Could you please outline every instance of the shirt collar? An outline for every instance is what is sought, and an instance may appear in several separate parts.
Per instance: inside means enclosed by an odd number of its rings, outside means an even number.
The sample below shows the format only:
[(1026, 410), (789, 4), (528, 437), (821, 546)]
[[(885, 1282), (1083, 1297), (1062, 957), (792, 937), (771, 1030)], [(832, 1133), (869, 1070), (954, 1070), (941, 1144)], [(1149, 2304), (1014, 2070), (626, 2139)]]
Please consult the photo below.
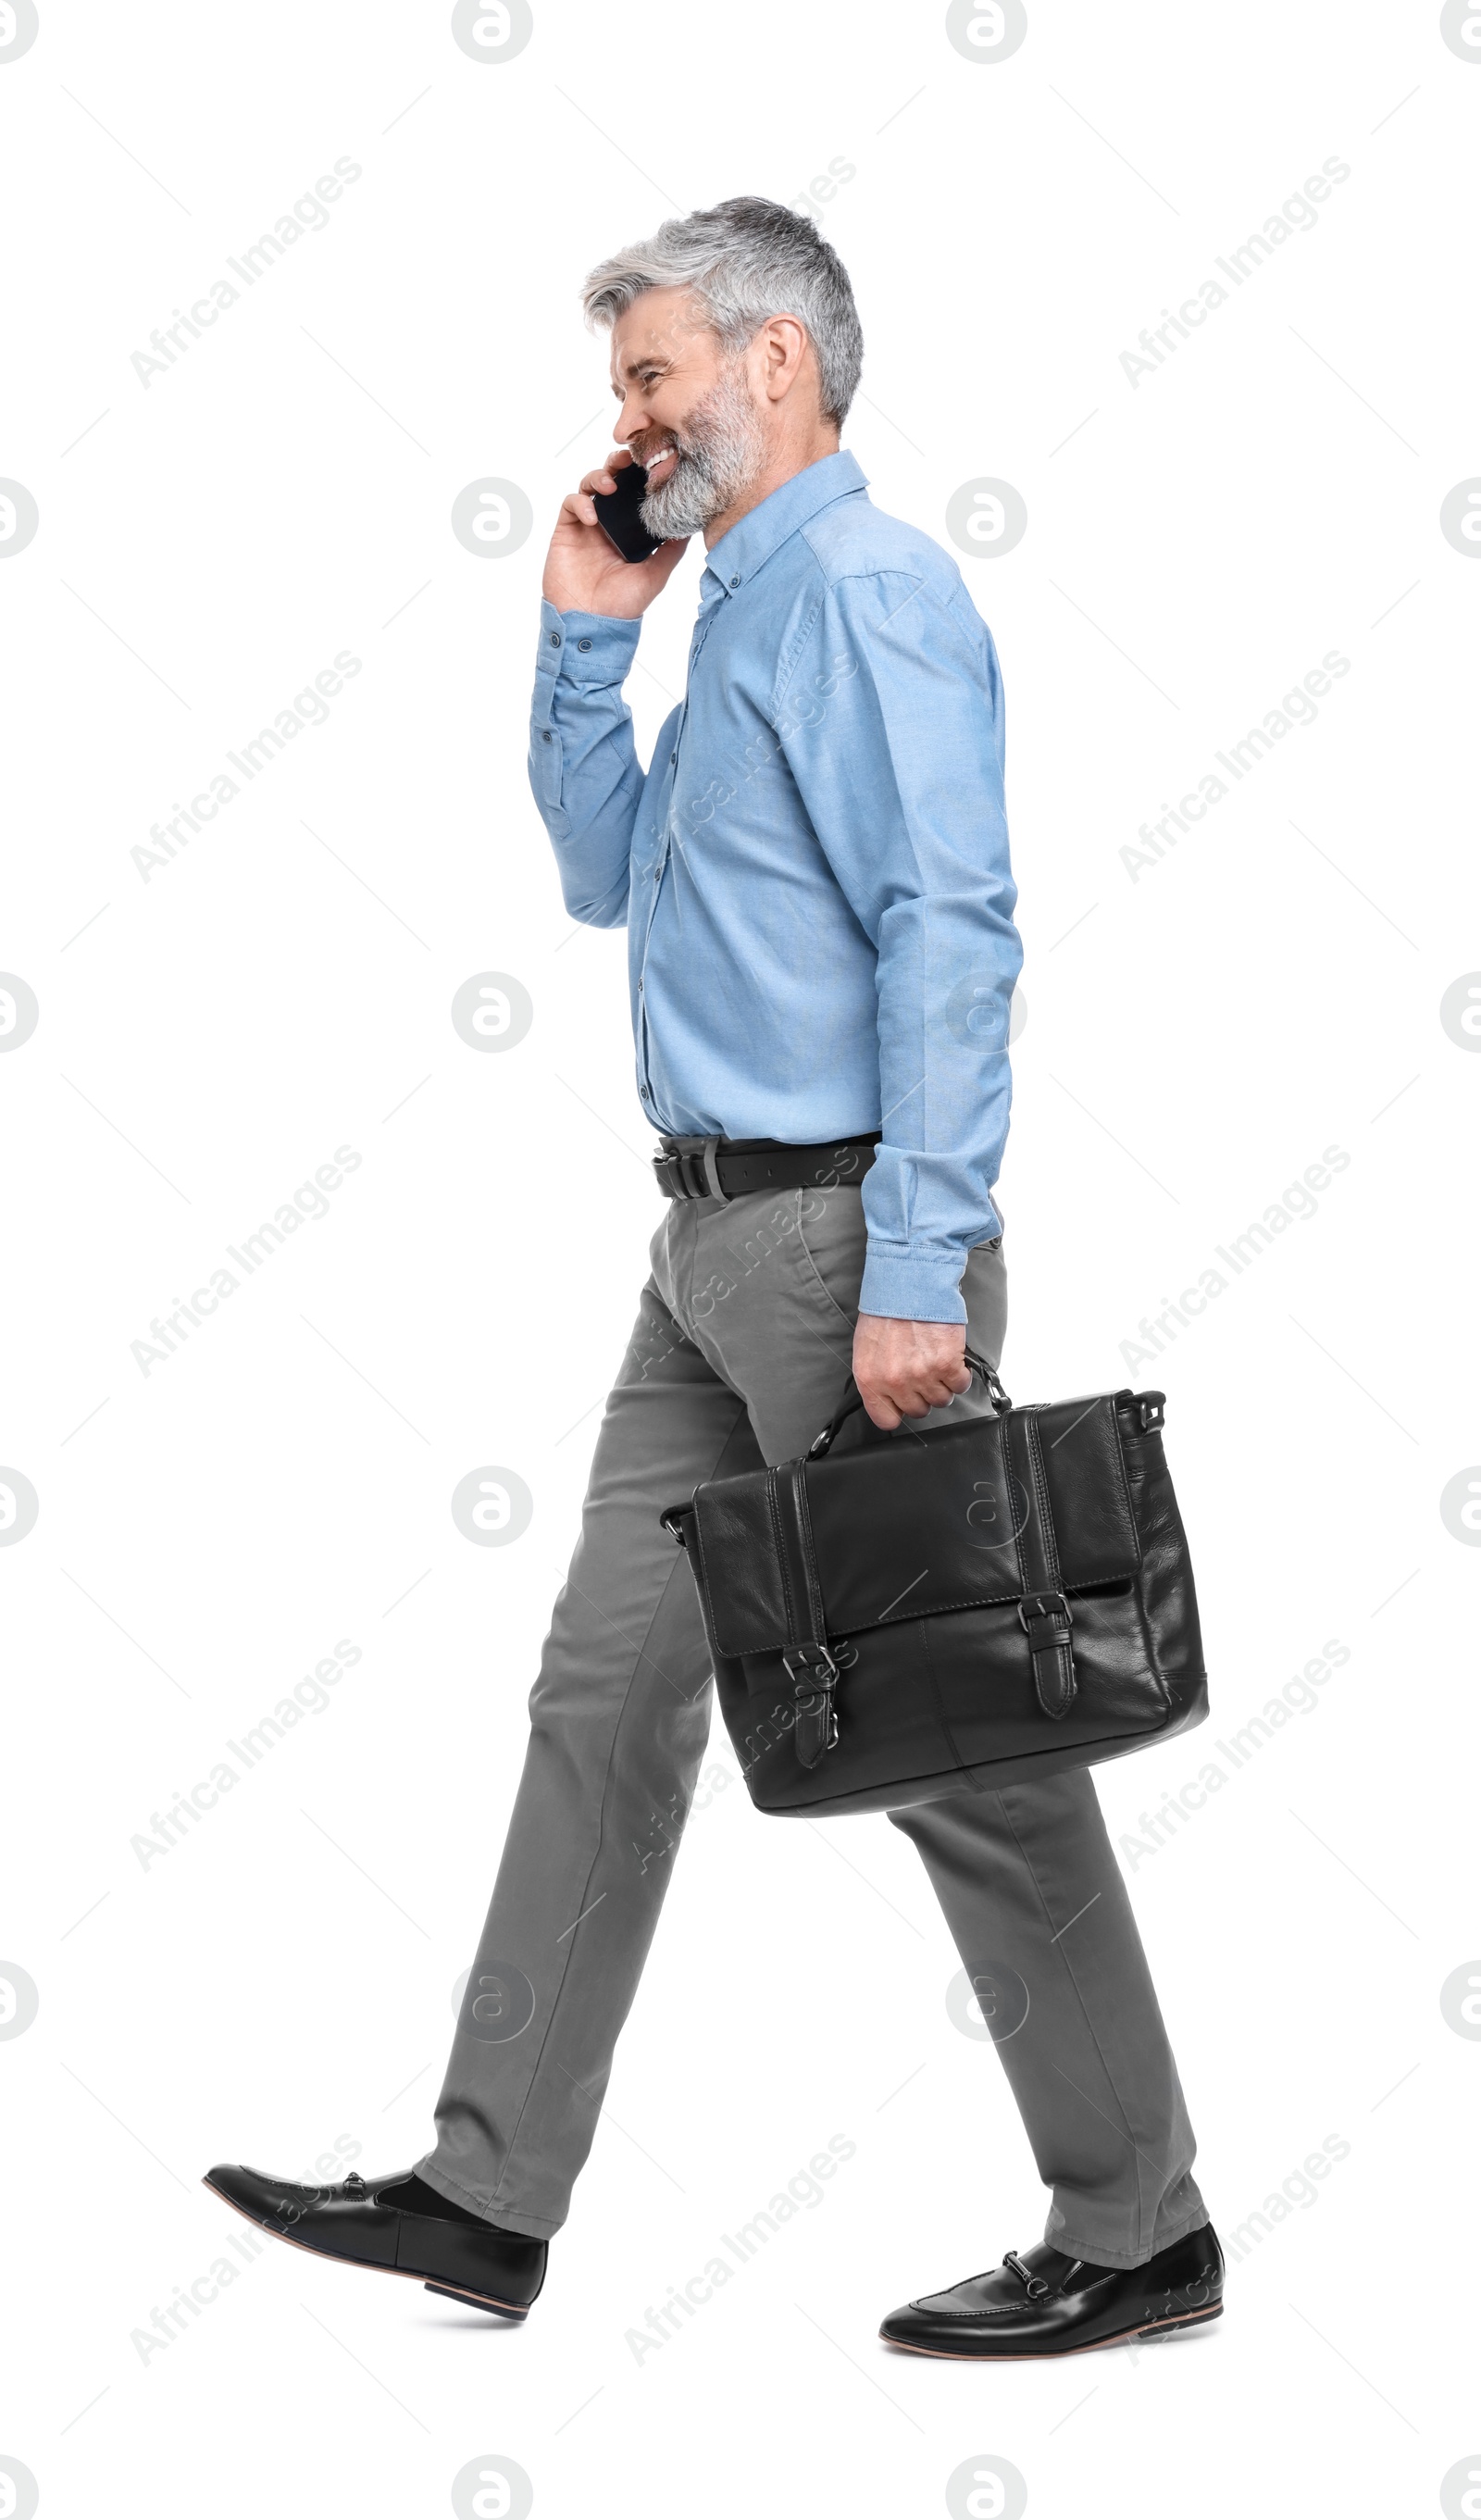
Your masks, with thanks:
[(867, 488), (867, 477), (852, 453), (840, 450), (808, 466), (783, 483), (738, 521), (708, 552), (704, 577), (714, 579), (714, 586), (701, 585), (701, 597), (712, 600), (717, 592), (735, 592), (756, 572), (781, 545), (828, 505), (841, 497)]

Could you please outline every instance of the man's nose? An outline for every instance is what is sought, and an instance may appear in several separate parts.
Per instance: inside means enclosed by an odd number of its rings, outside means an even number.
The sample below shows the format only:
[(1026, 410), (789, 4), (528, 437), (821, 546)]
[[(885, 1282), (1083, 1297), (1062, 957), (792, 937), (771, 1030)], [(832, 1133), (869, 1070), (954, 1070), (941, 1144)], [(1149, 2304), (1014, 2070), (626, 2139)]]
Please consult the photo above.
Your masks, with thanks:
[(650, 425), (649, 417), (640, 399), (629, 393), (624, 398), (620, 407), (618, 420), (613, 428), (614, 442), (625, 445)]

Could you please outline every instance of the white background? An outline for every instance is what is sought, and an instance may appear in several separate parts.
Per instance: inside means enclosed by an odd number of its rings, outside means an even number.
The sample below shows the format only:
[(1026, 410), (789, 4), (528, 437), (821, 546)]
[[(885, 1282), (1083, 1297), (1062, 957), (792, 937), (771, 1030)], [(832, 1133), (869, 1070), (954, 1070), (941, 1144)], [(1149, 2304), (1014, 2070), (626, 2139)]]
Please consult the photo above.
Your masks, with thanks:
[[(1473, 1552), (1440, 1519), (1441, 1490), (1481, 1457), (1473, 1353), (1477, 1059), (1441, 1027), (1441, 994), (1480, 963), (1473, 769), (1478, 567), (1440, 533), (1442, 498), (1480, 470), (1472, 317), (1481, 58), (1447, 46), (1433, 6), (1037, 6), (1011, 59), (965, 58), (933, 6), (628, 12), (544, 0), (518, 58), (470, 59), (438, 7), (43, 5), (37, 40), (0, 69), (11, 357), (0, 469), (35, 497), (40, 530), (0, 571), (10, 840), (3, 963), (40, 1002), (33, 1037), (4, 1059), (9, 1300), (3, 1458), (36, 1490), (36, 1527), (0, 1556), (9, 1636), (2, 1958), (39, 1988), (34, 2025), (0, 2048), (10, 2185), (1, 2453), (32, 2471), (44, 2513), (441, 2512), (470, 2459), (517, 2461), (543, 2514), (937, 2512), (962, 2462), (1011, 2461), (1036, 2515), (1326, 2508), (1423, 2514), (1481, 2438), (1458, 2327), (1475, 2253), (1475, 2044), (1442, 2017), (1441, 1984), (1476, 1957)], [(1013, 1309), (1004, 1372), (1018, 1399), (1157, 1383), (1199, 1578), (1215, 1717), (1203, 1733), (1100, 1774), (1119, 1839), (1334, 1639), (1349, 1662), (1154, 1854), (1124, 1854), (1226, 2240), (1331, 2135), (1351, 2151), (1232, 2266), (1225, 2320), (1165, 2347), (992, 2370), (885, 2353), (878, 2316), (1038, 2236), (1045, 2201), (996, 2059), (947, 2016), (958, 1960), (913, 1851), (881, 1819), (786, 1827), (750, 1812), (723, 1732), (547, 2289), (523, 2331), (271, 2247), (147, 2362), (131, 2338), (244, 2228), (195, 2182), (220, 2157), (301, 2175), (346, 2135), (372, 2174), (419, 2155), (521, 1760), (527, 1691), (659, 1209), (632, 1080), (620, 937), (571, 928), (524, 774), (542, 541), (560, 495), (606, 446), (605, 351), (578, 318), (583, 270), (664, 216), (745, 190), (792, 201), (836, 158), (853, 168), (820, 213), (855, 279), (869, 354), (846, 436), (881, 504), (935, 532), (964, 481), (1007, 478), (1028, 503), (1017, 549), (961, 562), (1003, 656), (1027, 1013), (1003, 1187)], [(329, 713), (148, 881), (130, 852), (343, 650), (362, 660)], [(1332, 649), (1351, 671), (1176, 851), (1133, 879), (1119, 852)], [(144, 1867), (130, 1841), (343, 1638), (363, 1658), (183, 1842)], [(854, 2158), (689, 2325), (640, 2362), (624, 2338), (837, 2132)], [(177, 1352), (143, 1373), (130, 1347), (343, 1145), (360, 1168)], [(1200, 331), (1133, 386), (1120, 358), (1332, 156), (1350, 177)], [(344, 156), (362, 175), (256, 287), (146, 385), (130, 359)], [(1149, 1369), (1120, 1346), (1332, 1145), (1348, 1167)], [(644, 749), (680, 685), (701, 557), (693, 551), (647, 625), (630, 691)], [(473, 1548), (449, 1514), (454, 1483), (492, 1462), (528, 1483), (535, 1514), (516, 1546)], [(521, 486), (537, 520), (521, 550), (478, 560), (449, 529), (458, 491), (489, 474)], [(529, 1037), (483, 1057), (451, 1027), (453, 990), (491, 969), (529, 990)]]

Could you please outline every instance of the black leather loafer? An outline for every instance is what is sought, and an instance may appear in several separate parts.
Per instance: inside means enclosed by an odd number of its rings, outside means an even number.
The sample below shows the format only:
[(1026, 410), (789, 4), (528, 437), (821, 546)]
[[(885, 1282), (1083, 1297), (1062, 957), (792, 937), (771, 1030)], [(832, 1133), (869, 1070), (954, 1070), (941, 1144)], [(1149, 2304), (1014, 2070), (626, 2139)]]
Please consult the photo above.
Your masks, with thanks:
[(1134, 2270), (1113, 2270), (1077, 2259), (1041, 2242), (1020, 2255), (1010, 2251), (1000, 2268), (892, 2312), (879, 2329), (884, 2341), (904, 2349), (949, 2358), (1009, 2360), (1055, 2357), (1141, 2337), (1160, 2337), (1221, 2317), (1224, 2260), (1213, 2227), (1206, 2224)]
[(395, 2188), (412, 2175), (404, 2171), (368, 2182), (355, 2174), (330, 2186), (307, 2186), (276, 2179), (242, 2165), (216, 2165), (202, 2183), (263, 2229), (320, 2255), (422, 2281), (431, 2291), (517, 2320), (524, 2318), (544, 2283), (548, 2243), (482, 2225), (405, 2210), (396, 2203)]

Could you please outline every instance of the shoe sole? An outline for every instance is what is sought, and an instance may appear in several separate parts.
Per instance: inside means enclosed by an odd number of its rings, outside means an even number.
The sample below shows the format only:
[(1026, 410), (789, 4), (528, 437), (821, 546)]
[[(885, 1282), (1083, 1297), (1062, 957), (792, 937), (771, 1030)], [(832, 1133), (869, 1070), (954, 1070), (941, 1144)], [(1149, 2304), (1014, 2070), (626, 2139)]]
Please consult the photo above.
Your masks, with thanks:
[(519, 2323), (528, 2317), (529, 2305), (509, 2304), (496, 2298), (430, 2281), (411, 2271), (344, 2257), (313, 2246), (249, 2211), (204, 2179), (200, 2183), (243, 2218), (280, 2241), (298, 2247), (321, 2263), (331, 2263), (360, 2271), (392, 2275), (421, 2283), (427, 2291), (457, 2302), (468, 2303)]
[(1223, 2315), (1223, 2302), (1211, 2308), (1177, 2318), (1153, 2321), (1082, 2344), (1027, 2354), (1004, 2354), (989, 2352), (959, 2353), (947, 2348), (911, 2343), (879, 2332), (881, 2340), (897, 2350), (942, 2359), (1000, 2362), (1066, 2359), (1073, 2354), (1098, 2350), (1145, 2337), (1160, 2336), (1199, 2326)]

